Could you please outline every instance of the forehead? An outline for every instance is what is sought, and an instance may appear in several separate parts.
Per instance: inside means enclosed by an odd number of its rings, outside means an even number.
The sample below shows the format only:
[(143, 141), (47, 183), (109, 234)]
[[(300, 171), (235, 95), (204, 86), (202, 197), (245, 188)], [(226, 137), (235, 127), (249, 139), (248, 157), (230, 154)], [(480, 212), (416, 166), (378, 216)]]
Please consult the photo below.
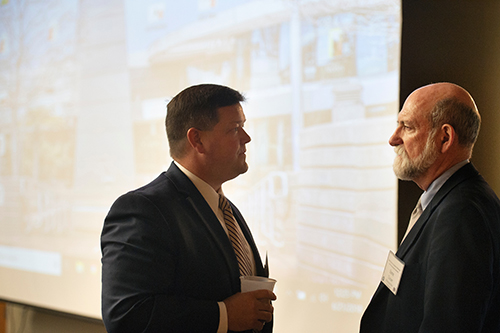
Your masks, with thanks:
[(423, 92), (417, 90), (408, 97), (403, 106), (398, 116), (398, 121), (411, 123), (423, 127), (430, 125), (429, 118), (433, 105), (432, 101), (425, 95), (421, 93)]
[(218, 108), (217, 110), (219, 118), (219, 123), (232, 123), (236, 122), (237, 123), (246, 121), (241, 104), (238, 103), (233, 105)]

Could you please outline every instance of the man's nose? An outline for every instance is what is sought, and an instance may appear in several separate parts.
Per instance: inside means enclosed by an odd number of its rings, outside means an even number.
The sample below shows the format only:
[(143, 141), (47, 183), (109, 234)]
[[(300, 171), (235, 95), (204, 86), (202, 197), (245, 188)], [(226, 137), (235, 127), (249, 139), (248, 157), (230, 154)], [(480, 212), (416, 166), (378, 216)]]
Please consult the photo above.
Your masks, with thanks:
[(389, 141), (388, 141), (391, 146), (397, 146), (403, 143), (403, 142), (398, 132), (399, 132), (399, 129), (396, 129), (395, 131), (389, 139)]
[(247, 143), (251, 141), (251, 138), (246, 131), (242, 128), (241, 127), (242, 135), (242, 139), (244, 143)]

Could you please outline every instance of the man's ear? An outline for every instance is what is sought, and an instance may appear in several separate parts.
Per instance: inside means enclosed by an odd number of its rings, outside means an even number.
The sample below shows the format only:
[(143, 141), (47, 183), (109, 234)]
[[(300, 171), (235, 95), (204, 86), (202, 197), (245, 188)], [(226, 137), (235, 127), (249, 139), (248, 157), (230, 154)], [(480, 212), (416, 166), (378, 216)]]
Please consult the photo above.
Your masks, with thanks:
[(440, 149), (441, 153), (444, 153), (448, 151), (453, 145), (457, 139), (455, 130), (452, 126), (448, 124), (444, 124), (441, 128), (440, 135), (439, 140), (440, 138), (439, 146), (440, 144)]
[(202, 140), (202, 135), (201, 131), (193, 127), (194, 128), (190, 128), (187, 132), (187, 139), (189, 143), (189, 145), (193, 148), (199, 153), (204, 153), (205, 151)]

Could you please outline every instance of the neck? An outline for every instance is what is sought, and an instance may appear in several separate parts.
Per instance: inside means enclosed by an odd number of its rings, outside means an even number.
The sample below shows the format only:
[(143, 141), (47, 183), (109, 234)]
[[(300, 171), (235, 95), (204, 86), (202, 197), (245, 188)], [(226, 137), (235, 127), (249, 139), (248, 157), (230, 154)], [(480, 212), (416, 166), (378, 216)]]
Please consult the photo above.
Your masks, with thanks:
[(175, 162), (179, 164), (196, 176), (208, 184), (217, 192), (218, 192), (221, 187), (222, 183), (219, 182), (213, 179), (207, 171), (207, 168), (203, 167), (201, 164), (196, 162), (191, 159), (187, 158), (174, 158)]
[(427, 191), (427, 190), (432, 183), (444, 173), (451, 168), (457, 164), (467, 159), (467, 157), (462, 158), (457, 158), (447, 162), (442, 161), (438, 163), (433, 164), (429, 170), (425, 174), (420, 177), (413, 180), (423, 191)]

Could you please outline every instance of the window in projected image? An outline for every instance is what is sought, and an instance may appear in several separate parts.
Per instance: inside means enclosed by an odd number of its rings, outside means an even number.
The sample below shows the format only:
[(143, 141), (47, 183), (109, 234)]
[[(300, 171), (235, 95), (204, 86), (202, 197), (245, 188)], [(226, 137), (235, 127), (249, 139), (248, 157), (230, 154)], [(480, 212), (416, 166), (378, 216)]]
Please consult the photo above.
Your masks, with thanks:
[(268, 252), (271, 276), (276, 279), (275, 332), (352, 332), (358, 329), (359, 319), (379, 281), (388, 250), (396, 248), (396, 181), (392, 171), (393, 152), (387, 141), (393, 129), (399, 105), (400, 0), (327, 1), (325, 0), (280, 1), (224, 0), (164, 1), (109, 0), (85, 2), (75, 0), (23, 1), (0, 1), (0, 230), (0, 298), (100, 319), (100, 259), (99, 238), (103, 220), (112, 202), (124, 192), (147, 183), (168, 167), (170, 160), (164, 126), (166, 101), (185, 87), (204, 82), (225, 84), (245, 93), (247, 100), (243, 105), (252, 142), (247, 145), (249, 172), (224, 185), (224, 190), (245, 216), (263, 257)]

